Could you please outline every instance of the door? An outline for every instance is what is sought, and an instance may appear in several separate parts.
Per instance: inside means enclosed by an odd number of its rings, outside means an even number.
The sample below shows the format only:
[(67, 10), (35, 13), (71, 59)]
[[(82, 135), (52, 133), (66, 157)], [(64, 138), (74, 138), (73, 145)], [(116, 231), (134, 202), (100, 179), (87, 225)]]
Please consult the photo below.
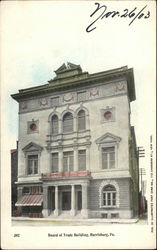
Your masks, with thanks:
[(67, 192), (62, 192), (62, 210), (70, 210), (71, 208), (71, 192), (69, 191), (65, 191)]
[(80, 210), (82, 209), (82, 191), (78, 191), (77, 198), (77, 209)]

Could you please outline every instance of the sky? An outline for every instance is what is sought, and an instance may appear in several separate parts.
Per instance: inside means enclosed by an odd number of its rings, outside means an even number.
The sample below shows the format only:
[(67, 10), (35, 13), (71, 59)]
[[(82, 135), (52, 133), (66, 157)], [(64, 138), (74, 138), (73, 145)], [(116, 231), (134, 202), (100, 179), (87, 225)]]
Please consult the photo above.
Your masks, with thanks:
[(150, 17), (137, 19), (129, 26), (130, 21), (129, 17), (123, 18), (105, 18), (96, 22), (96, 29), (89, 33), (86, 30), (87, 26), (98, 17), (98, 13), (93, 17), (89, 17), (96, 8), (95, 1), (6, 1), (2, 1), (1, 6), (1, 17), (2, 21), (1, 34), (1, 100), (2, 104), (1, 109), (2, 140), (6, 143), (6, 151), (16, 147), (16, 142), (18, 139), (18, 104), (9, 96), (14, 93), (17, 93), (19, 89), (27, 88), (44, 84), (49, 80), (55, 76), (54, 71), (64, 63), (68, 61), (81, 66), (83, 70), (92, 73), (111, 69), (121, 67), (126, 65), (134, 70), (136, 97), (136, 101), (131, 103), (131, 123), (135, 128), (137, 142), (137, 146), (143, 146), (146, 151), (146, 157), (140, 159), (140, 166), (149, 170), (150, 161), (149, 152), (149, 145), (150, 135), (153, 134), (153, 140), (155, 140), (155, 86), (156, 53), (155, 48), (156, 44), (155, 37), (155, 1), (100, 1), (101, 5), (107, 5), (107, 11), (117, 10), (122, 12), (126, 7), (130, 11), (136, 7), (136, 14), (145, 6), (144, 12), (145, 16), (150, 10)]

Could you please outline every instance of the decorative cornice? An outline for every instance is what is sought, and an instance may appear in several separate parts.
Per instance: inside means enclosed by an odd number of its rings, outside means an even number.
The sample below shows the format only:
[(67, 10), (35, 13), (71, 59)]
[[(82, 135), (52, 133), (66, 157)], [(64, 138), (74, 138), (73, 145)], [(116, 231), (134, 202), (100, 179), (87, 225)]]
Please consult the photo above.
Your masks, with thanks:
[[(136, 99), (135, 94), (134, 80), (133, 69), (128, 69), (127, 67), (123, 67), (121, 68), (115, 69), (92, 74), (85, 73), (82, 73), (79, 75), (67, 77), (63, 80), (58, 79), (56, 83), (56, 80), (49, 81), (49, 84), (44, 84), (46, 85), (26, 89), (20, 90), (19, 89), (19, 93), (11, 95), (13, 99), (17, 100), (18, 101), (22, 100), (25, 98), (40, 96), (47, 93), (52, 93), (56, 91), (59, 91), (63, 89), (65, 90), (75, 88), (79, 86), (87, 86), (95, 84), (100, 83), (100, 81), (104, 81), (118, 79), (122, 77), (126, 79), (127, 80), (128, 90), (130, 101), (132, 101)], [(83, 75), (85, 74), (86, 78), (81, 79), (82, 74)], [(73, 77), (77, 78), (74, 81)]]

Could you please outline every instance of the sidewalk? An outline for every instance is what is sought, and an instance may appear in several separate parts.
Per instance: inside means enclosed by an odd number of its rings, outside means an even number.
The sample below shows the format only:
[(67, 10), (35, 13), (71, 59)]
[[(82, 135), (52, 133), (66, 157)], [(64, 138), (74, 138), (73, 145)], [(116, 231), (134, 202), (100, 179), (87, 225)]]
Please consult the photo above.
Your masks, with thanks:
[(19, 217), (12, 217), (12, 221), (15, 222), (21, 221), (22, 222), (40, 222), (44, 223), (49, 222), (64, 222), (65, 225), (66, 221), (69, 225), (69, 222), (73, 224), (74, 223), (82, 223), (83, 221), (83, 225), (85, 223), (103, 223), (109, 223), (128, 224), (133, 224), (138, 222), (139, 220), (139, 218), (127, 219), (111, 219), (97, 218), (83, 219), (75, 218), (77, 219), (57, 218), (37, 218)]

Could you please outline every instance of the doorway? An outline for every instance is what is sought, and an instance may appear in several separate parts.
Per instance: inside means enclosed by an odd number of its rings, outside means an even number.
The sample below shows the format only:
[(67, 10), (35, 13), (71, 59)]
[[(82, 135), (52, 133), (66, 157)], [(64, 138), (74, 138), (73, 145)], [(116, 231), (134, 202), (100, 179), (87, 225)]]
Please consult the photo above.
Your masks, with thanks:
[(65, 191), (63, 192), (62, 193), (62, 210), (65, 210), (63, 211), (67, 210), (71, 210), (71, 192), (69, 191)]
[(82, 191), (78, 191), (77, 196), (77, 210), (81, 210), (82, 208)]

